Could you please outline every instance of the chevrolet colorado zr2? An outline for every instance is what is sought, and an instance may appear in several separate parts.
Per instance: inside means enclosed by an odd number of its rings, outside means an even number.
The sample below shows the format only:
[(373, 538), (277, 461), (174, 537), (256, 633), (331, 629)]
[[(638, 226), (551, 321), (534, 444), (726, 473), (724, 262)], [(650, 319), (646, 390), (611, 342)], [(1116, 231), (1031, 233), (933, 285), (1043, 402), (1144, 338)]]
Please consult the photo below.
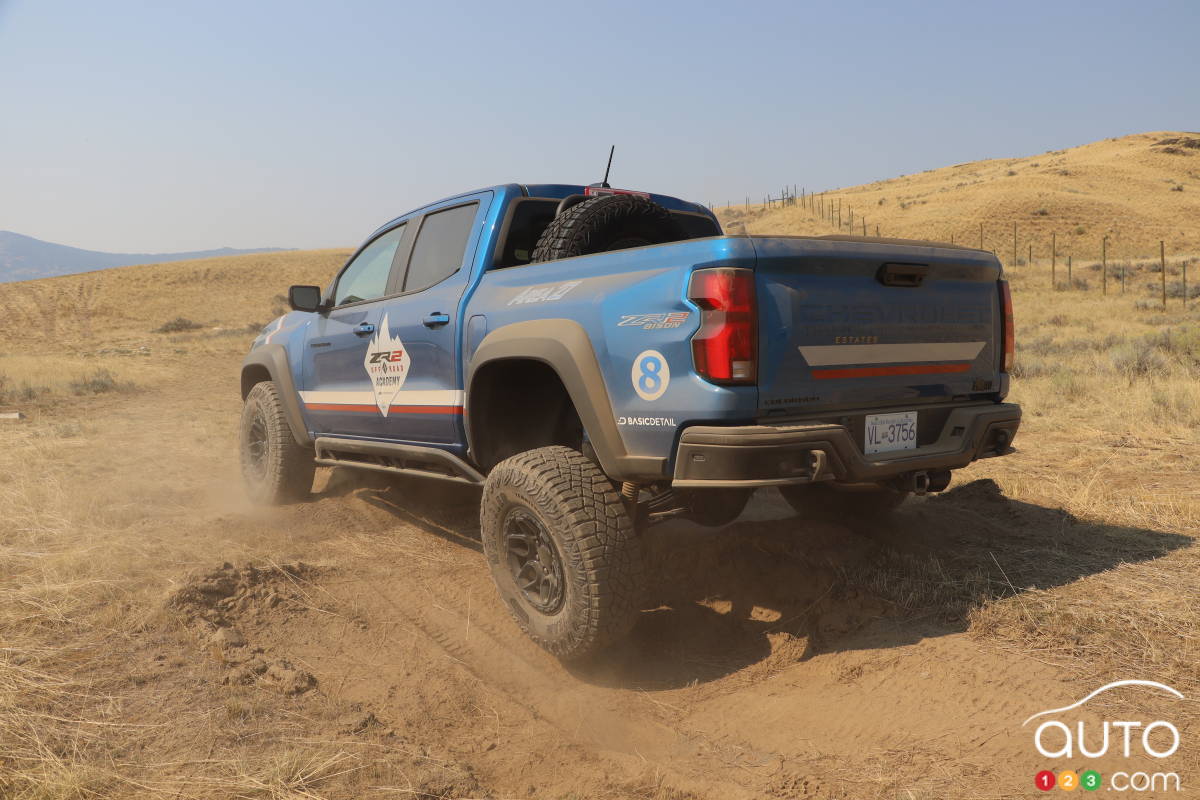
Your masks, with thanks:
[(500, 595), (518, 624), (539, 644), (562, 659), (588, 658), (628, 632), (638, 615), (646, 579), (639, 530), (677, 515), (711, 526), (732, 522), (759, 488), (775, 487), (799, 515), (885, 514), (910, 495), (945, 490), (953, 470), (1011, 451), (1021, 409), (1005, 401), (1014, 348), (1011, 301), (1000, 263), (987, 251), (937, 243), (847, 236), (818, 237), (725, 235), (709, 209), (676, 198), (597, 186), (507, 184), (451, 197), (402, 215), (376, 230), (325, 287), (292, 286), (289, 313), (269, 324), (256, 339), (242, 367), (241, 464), (249, 494), (263, 504), (295, 501), (310, 493), (315, 466), (339, 466), (427, 476), (482, 486), (481, 542)]

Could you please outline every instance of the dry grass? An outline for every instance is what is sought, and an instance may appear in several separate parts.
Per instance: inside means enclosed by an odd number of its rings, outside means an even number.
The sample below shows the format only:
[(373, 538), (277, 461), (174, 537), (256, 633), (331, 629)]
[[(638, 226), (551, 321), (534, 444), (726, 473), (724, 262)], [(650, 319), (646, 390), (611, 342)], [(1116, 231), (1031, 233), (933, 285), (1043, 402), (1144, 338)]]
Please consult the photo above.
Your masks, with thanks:
[[(1173, 137), (1200, 139), (1198, 135), (1154, 131), (1026, 157), (978, 161), (827, 192), (824, 197), (842, 205), (842, 223), (847, 223), (852, 208), (856, 225), (852, 233), (862, 233), (860, 219), (865, 215), (870, 235), (879, 226), (881, 235), (978, 245), (981, 222), (984, 226), (984, 247), (995, 250), (1007, 262), (1012, 256), (1012, 224), (1018, 224), (1018, 260), (1025, 260), (1032, 241), (1036, 260), (1049, 263), (1052, 232), (1056, 233), (1061, 270), (1069, 253), (1078, 261), (1101, 258), (1101, 238), (1108, 235), (1109, 257), (1119, 259), (1149, 258), (1158, 254), (1158, 241), (1165, 240), (1168, 254), (1200, 252), (1200, 150), (1158, 144)], [(730, 231), (744, 223), (751, 233), (825, 234), (836, 231), (800, 206), (770, 209), (753, 205), (721, 210), (720, 217)], [(1186, 191), (1171, 191), (1182, 184)]]
[(0, 355), (0, 404), (27, 409), (67, 398), (112, 393), (127, 393), (135, 391), (139, 383), (151, 383), (161, 378), (162, 371), (146, 363), (144, 359), (113, 356), (90, 356), (83, 354), (65, 354), (55, 358), (26, 355)]
[[(228, 257), (121, 268), (21, 283), (0, 284), (0, 302), (7, 311), (0, 318), (0, 341), (16, 349), (41, 352), (78, 344), (90, 350), (157, 343), (148, 334), (182, 317), (206, 329), (245, 331), (251, 324), (260, 327), (286, 310), (286, 288), (293, 283), (325, 285), (350, 253), (344, 249)], [(94, 334), (102, 335), (102, 342), (93, 341)]]
[(1185, 311), (1179, 300), (1170, 302), (1166, 313), (1159, 308), (1139, 310), (1131, 296), (1115, 294), (1105, 298), (1097, 290), (1053, 292), (1039, 286), (1040, 276), (1029, 275), (1030, 269), (1019, 267), (1008, 271), (1015, 293), (1018, 344), (1014, 396), (1031, 417), (1054, 414), (1064, 421), (1074, 420), (1111, 435), (1192, 438), (1200, 420), (1200, 309)]
[[(996, 478), (1008, 496), (1062, 509), (1081, 521), (1194, 537), (1200, 534), (1200, 492), (1194, 482), (1200, 456), (1200, 309), (1184, 311), (1178, 299), (1167, 310), (1138, 310), (1132, 297), (1098, 292), (1052, 292), (1020, 267), (1010, 270), (1017, 323), (1017, 366), (1011, 398), (1022, 405), (1026, 416), (1017, 443), (1021, 456), (984, 463), (975, 469)], [(971, 613), (972, 630), (982, 638), (1092, 674), (1151, 677), (1188, 691), (1200, 687), (1194, 667), (1200, 658), (1200, 555), (1194, 544), (1142, 563), (1128, 564), (1052, 589), (1033, 589), (988, 602)], [(1103, 536), (1079, 544), (1089, 550), (1105, 547)]]

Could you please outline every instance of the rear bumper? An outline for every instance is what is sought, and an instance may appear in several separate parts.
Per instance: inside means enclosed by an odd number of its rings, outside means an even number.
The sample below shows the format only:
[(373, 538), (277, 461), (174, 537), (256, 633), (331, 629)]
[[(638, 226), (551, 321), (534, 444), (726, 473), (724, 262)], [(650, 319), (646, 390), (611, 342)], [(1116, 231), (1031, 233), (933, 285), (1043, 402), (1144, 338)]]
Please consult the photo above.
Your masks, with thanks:
[(974, 460), (1008, 454), (1022, 416), (1019, 405), (988, 403), (957, 408), (950, 412), (937, 440), (914, 450), (866, 456), (848, 428), (842, 424), (820, 423), (771, 426), (759, 425), (730, 427), (694, 426), (683, 429), (676, 455), (673, 487), (686, 489), (748, 487), (799, 484), (817, 481), (870, 482), (885, 480), (916, 471), (963, 468)]

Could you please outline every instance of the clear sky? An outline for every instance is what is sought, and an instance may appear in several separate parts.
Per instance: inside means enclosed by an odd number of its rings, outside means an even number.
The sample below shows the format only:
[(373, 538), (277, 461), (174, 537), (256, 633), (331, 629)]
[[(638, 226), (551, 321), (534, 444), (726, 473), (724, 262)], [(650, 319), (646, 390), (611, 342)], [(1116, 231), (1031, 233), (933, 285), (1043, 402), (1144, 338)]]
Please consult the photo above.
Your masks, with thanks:
[(721, 204), (797, 184), (824, 189), (971, 160), (1029, 154), (1147, 130), (1200, 130), (1200, 2), (772, 2), (707, 4), (699, 2), (285, 2), (245, 0), (0, 0), (0, 228), (89, 249), (134, 252), (265, 246), (354, 246), (378, 224), (426, 201), (502, 181), (588, 183), (600, 179), (609, 144), (617, 144), (612, 183)]

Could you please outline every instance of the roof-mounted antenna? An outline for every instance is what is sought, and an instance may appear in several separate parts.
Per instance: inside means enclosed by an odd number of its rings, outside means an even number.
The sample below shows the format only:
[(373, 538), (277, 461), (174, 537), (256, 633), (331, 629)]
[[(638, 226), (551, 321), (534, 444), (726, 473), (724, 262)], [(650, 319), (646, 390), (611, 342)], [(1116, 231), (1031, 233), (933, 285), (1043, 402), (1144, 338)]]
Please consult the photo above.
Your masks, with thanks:
[(610, 173), (613, 156), (615, 149), (615, 144), (610, 147), (610, 153), (608, 158), (608, 162), (601, 186), (604, 188), (611, 188), (608, 182), (609, 174)]

